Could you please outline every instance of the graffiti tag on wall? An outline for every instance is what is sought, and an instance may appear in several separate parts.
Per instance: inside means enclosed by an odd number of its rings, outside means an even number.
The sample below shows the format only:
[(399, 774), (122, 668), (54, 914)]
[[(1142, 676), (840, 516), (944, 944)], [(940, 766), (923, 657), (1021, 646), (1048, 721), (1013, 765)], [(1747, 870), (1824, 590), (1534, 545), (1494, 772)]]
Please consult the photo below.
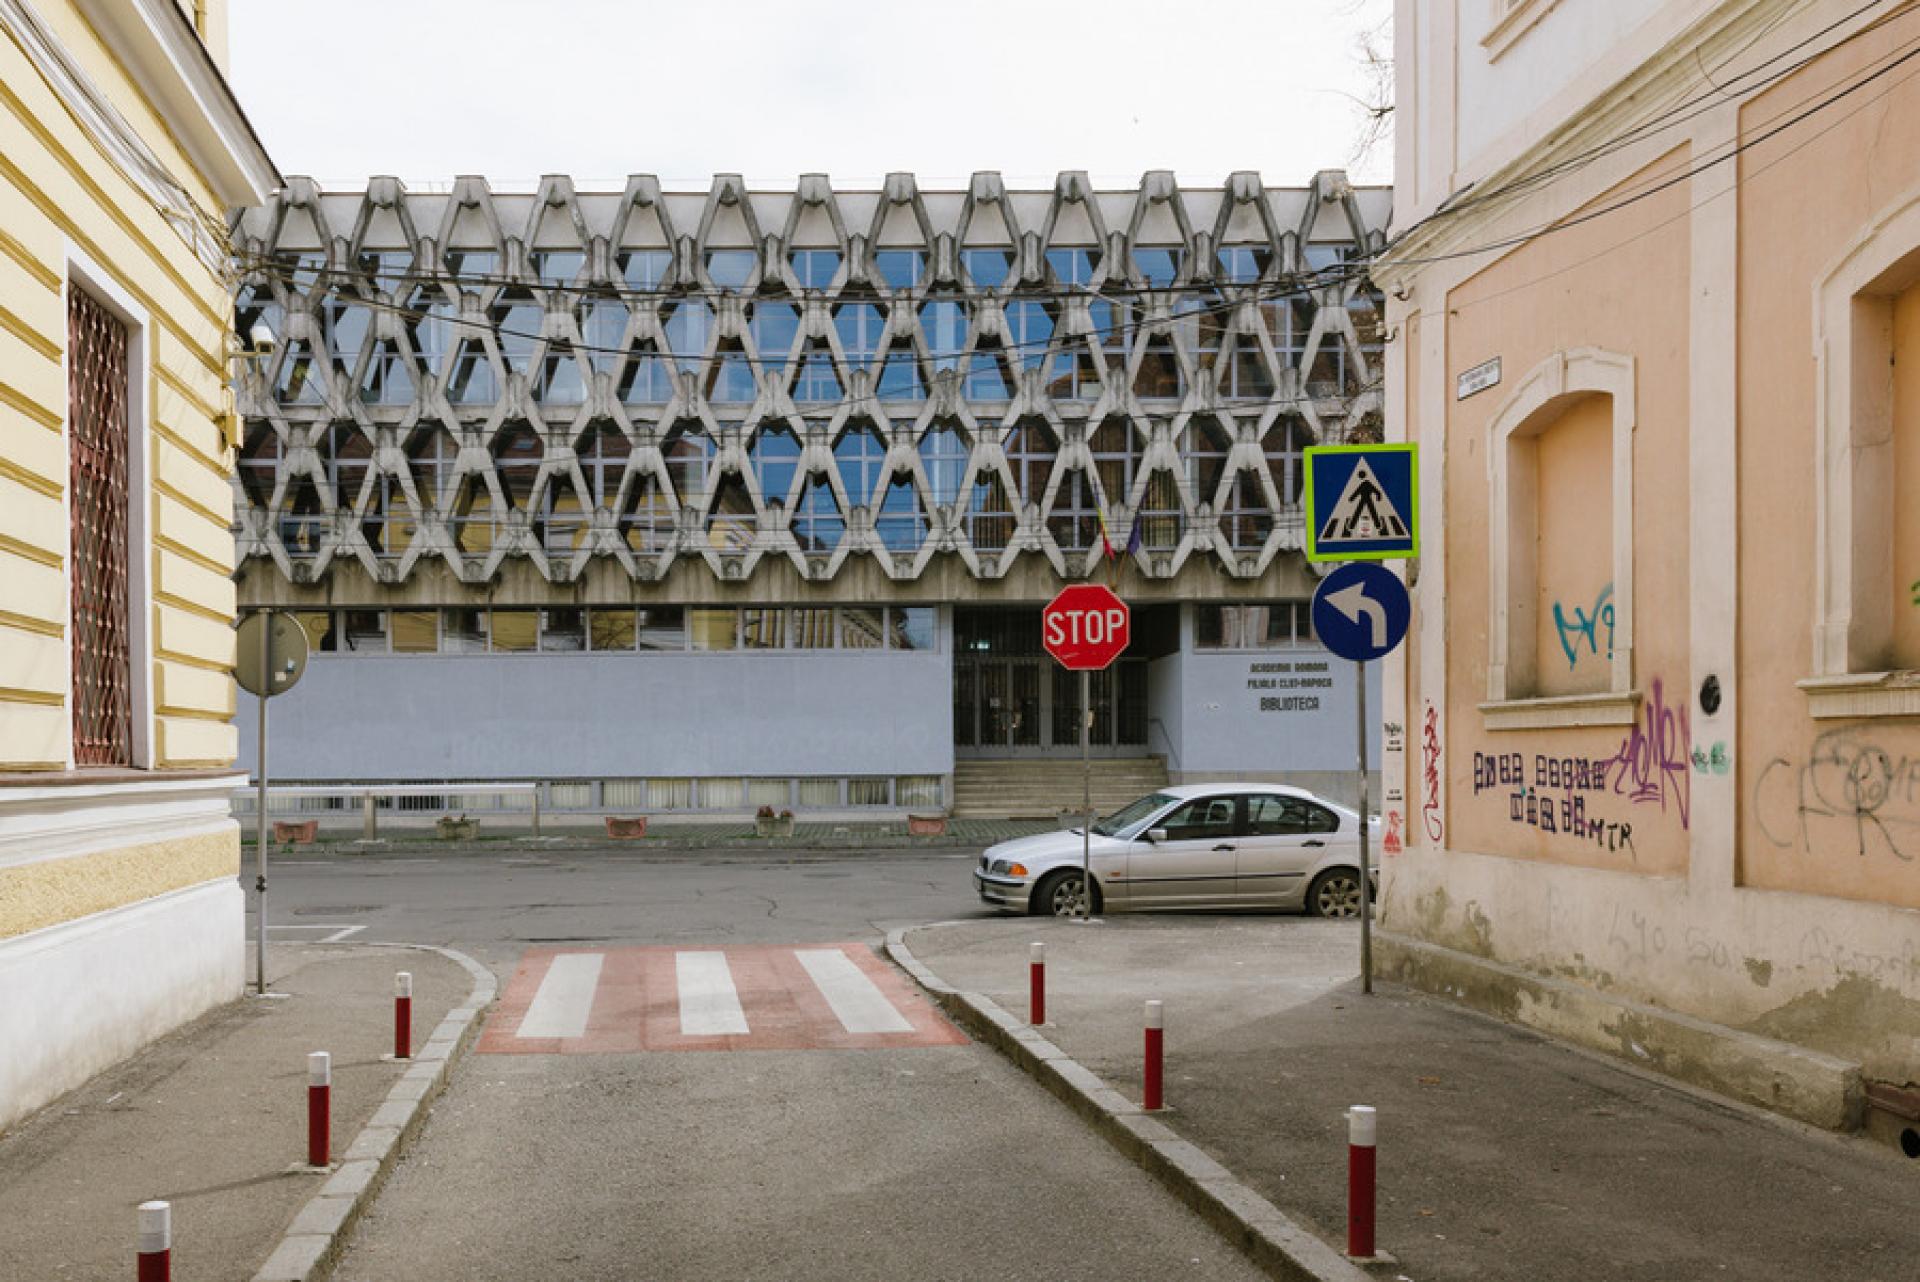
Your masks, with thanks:
[(1443, 831), (1440, 797), (1441, 775), (1441, 744), (1438, 710), (1430, 702), (1426, 704), (1422, 736), (1423, 776), (1423, 823), (1429, 840), (1437, 844), (1442, 841)]
[(1755, 816), (1760, 832), (1777, 847), (1814, 851), (1844, 850), (1863, 858), (1888, 856), (1910, 863), (1920, 851), (1920, 757), (1886, 748), (1860, 728), (1832, 729), (1818, 737), (1806, 761), (1798, 764), (1777, 756), (1762, 770), (1755, 783)]
[(1580, 757), (1534, 753), (1530, 769), (1526, 753), (1474, 753), (1474, 795), (1497, 791), (1507, 797), (1509, 822), (1591, 842), (1610, 853), (1623, 850), (1635, 855), (1632, 822), (1597, 810), (1591, 803), (1617, 796), (1636, 806), (1656, 805), (1664, 813), (1676, 813), (1683, 830), (1690, 823), (1690, 720), (1686, 706), (1669, 704), (1663, 681), (1655, 679), (1634, 723), (1611, 756)]
[(1593, 842), (1606, 852), (1633, 851), (1633, 825), (1588, 812), (1589, 794), (1605, 793), (1617, 758), (1582, 758), (1534, 756), (1530, 774), (1525, 754), (1517, 752), (1490, 754), (1474, 753), (1474, 795), (1497, 791), (1507, 796), (1509, 821), (1552, 834), (1564, 834)]
[(1569, 621), (1562, 603), (1554, 602), (1552, 611), (1556, 632), (1570, 668), (1574, 668), (1582, 657), (1597, 657), (1602, 655), (1611, 661), (1614, 641), (1615, 607), (1612, 599), (1613, 585), (1609, 583), (1600, 590), (1589, 609), (1578, 605), (1573, 607), (1573, 618)]
[(1664, 812), (1671, 805), (1677, 810), (1682, 827), (1689, 827), (1690, 787), (1689, 761), (1690, 717), (1686, 704), (1667, 704), (1663, 682), (1656, 677), (1651, 683), (1651, 695), (1612, 762), (1611, 782), (1614, 793), (1628, 795), (1635, 804), (1658, 804)]

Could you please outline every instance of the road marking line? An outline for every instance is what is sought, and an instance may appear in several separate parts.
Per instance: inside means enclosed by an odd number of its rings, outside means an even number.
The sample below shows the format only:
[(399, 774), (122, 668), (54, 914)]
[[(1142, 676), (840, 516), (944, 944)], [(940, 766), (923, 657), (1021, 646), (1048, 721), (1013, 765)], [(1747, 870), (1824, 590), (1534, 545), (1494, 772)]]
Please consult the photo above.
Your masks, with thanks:
[(363, 924), (344, 927), (321, 940), (322, 943), (335, 943), (340, 942), (367, 929)]
[(745, 1035), (749, 1030), (724, 952), (679, 952), (675, 954), (681, 1033), (688, 1036), (725, 1035)]
[(555, 955), (515, 1035), (520, 1038), (576, 1038), (584, 1036), (603, 963), (603, 953), (579, 953)]
[(847, 1032), (856, 1034), (912, 1032), (913, 1028), (866, 974), (839, 949), (794, 950), (796, 957), (827, 1001)]

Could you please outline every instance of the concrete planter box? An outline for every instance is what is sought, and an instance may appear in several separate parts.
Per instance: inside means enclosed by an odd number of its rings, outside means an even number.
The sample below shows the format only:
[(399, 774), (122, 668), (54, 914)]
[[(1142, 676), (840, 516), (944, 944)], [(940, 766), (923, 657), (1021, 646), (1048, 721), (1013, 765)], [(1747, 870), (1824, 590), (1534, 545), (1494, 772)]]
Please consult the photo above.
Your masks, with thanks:
[(789, 837), (793, 835), (795, 823), (793, 816), (778, 817), (755, 816), (755, 835), (762, 838)]
[(470, 840), (478, 837), (480, 825), (478, 819), (443, 817), (436, 822), (436, 829), (438, 837), (443, 840)]
[(646, 835), (648, 816), (630, 817), (618, 817), (610, 815), (604, 817), (607, 836), (612, 839), (627, 840), (642, 838)]
[(908, 831), (911, 836), (943, 836), (947, 828), (947, 816), (943, 814), (909, 814), (908, 819)]
[(318, 823), (317, 819), (304, 821), (274, 821), (272, 828), (274, 840), (284, 844), (311, 844), (316, 840)]

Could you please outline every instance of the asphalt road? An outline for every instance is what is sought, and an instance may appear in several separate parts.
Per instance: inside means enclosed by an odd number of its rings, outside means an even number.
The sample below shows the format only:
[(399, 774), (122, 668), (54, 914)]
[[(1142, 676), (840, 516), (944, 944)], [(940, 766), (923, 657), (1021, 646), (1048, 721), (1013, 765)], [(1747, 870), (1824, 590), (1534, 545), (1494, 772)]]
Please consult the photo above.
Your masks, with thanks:
[[(1253, 1265), (1043, 1091), (990, 1051), (963, 1039), (954, 1044), (890, 1049), (712, 1050), (470, 1055), (350, 1245), (336, 1276), (346, 1282), (443, 1277), (470, 1279), (1062, 1279), (1259, 1278)], [(279, 862), (270, 873), (270, 938), (427, 942), (458, 948), (494, 967), (508, 993), (494, 1020), (514, 1021), (512, 977), (531, 952), (535, 969), (547, 952), (643, 947), (711, 951), (766, 945), (878, 944), (890, 927), (977, 915), (965, 852), (650, 856), (571, 851), (555, 856), (344, 856)]]

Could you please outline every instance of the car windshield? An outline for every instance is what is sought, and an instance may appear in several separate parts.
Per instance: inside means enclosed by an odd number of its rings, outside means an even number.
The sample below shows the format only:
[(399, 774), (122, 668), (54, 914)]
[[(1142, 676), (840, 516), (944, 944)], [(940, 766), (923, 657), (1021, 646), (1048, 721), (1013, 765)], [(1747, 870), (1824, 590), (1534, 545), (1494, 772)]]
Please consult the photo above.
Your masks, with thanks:
[(1117, 836), (1142, 822), (1152, 814), (1176, 800), (1171, 794), (1155, 793), (1135, 801), (1106, 817), (1094, 825), (1092, 831), (1101, 836)]

